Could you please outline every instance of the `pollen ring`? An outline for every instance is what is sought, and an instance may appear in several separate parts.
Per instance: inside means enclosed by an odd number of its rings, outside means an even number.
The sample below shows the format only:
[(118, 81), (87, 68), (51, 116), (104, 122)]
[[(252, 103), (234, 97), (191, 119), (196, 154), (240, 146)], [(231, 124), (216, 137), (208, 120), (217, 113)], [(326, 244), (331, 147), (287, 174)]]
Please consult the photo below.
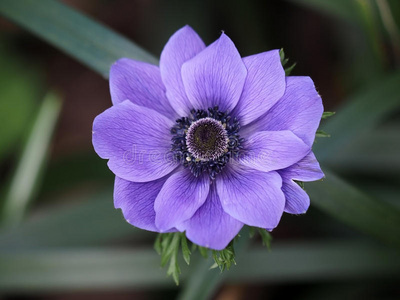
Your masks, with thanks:
[(171, 150), (174, 156), (185, 168), (189, 168), (193, 175), (197, 177), (204, 172), (207, 172), (213, 181), (217, 174), (221, 172), (231, 158), (238, 157), (242, 147), (244, 139), (239, 136), (240, 125), (238, 120), (230, 116), (228, 112), (220, 112), (217, 106), (206, 110), (191, 110), (191, 114), (187, 117), (183, 117), (176, 120), (176, 124), (171, 128), (172, 140)]

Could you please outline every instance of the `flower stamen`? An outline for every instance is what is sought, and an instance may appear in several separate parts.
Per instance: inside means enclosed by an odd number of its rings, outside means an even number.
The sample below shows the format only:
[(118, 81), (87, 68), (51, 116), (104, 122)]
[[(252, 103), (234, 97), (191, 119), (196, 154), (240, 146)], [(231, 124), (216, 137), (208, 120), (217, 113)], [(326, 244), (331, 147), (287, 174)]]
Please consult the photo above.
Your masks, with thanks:
[(187, 147), (189, 151), (194, 157), (200, 161), (208, 161), (214, 159), (216, 159), (226, 152), (224, 151), (227, 149), (229, 140), (225, 129), (222, 125), (221, 122), (209, 117), (205, 117), (192, 123), (186, 134), (186, 141)]
[(172, 151), (176, 159), (181, 162), (183, 166), (189, 168), (194, 176), (198, 176), (207, 171), (212, 181), (222, 170), (228, 162), (230, 158), (238, 156), (243, 144), (244, 139), (239, 137), (240, 124), (236, 118), (231, 119), (230, 115), (226, 112), (219, 111), (218, 106), (207, 110), (191, 110), (191, 116), (185, 117), (176, 120), (176, 125), (171, 129), (172, 139)]

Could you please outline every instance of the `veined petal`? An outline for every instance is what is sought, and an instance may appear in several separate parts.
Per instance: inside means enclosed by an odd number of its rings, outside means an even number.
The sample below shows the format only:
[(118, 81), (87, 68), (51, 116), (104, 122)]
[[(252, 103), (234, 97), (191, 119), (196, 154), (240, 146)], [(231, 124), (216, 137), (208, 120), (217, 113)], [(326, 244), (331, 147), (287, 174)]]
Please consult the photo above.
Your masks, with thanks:
[(285, 208), (285, 212), (296, 214), (300, 214), (306, 212), (310, 204), (310, 200), (308, 194), (293, 180), (304, 181), (311, 181), (318, 180), (324, 177), (324, 175), (319, 165), (319, 164), (312, 151), (310, 151), (308, 155), (298, 162), (294, 164), (289, 167), (278, 171), (283, 180), (282, 191), (284, 192), (286, 200)]
[(186, 95), (185, 89), (183, 85), (181, 73), (181, 68), (184, 63), (193, 57), (205, 48), (205, 44), (197, 34), (190, 26), (186, 25), (175, 33), (171, 37), (165, 46), (161, 54), (160, 63), (161, 76), (167, 90), (166, 95), (171, 105), (180, 116), (188, 115), (192, 106)]
[(194, 243), (201, 246), (217, 250), (223, 250), (229, 243), (239, 232), (243, 225), (243, 223), (235, 219), (225, 212), (222, 208), (215, 184), (212, 184), (207, 198), (205, 202), (190, 219), (186, 220), (182, 225), (177, 227), (181, 231), (186, 231), (186, 237)]
[(192, 217), (201, 205), (202, 206), (206, 199), (209, 191), (209, 177), (205, 175), (197, 177), (193, 176), (189, 170), (184, 169), (170, 176), (162, 188), (155, 201), (154, 207), (156, 214), (155, 222), (158, 229), (163, 232), (179, 225), (184, 221)]
[(282, 180), (278, 173), (274, 171), (270, 172), (263, 172), (245, 167), (240, 165), (231, 165), (229, 169), (219, 175), (216, 180), (218, 194), (220, 198), (223, 209), (234, 218), (248, 225), (264, 228), (274, 228), (278, 225), (284, 209), (285, 203), (285, 197), (281, 190)]
[(321, 179), (325, 176), (324, 175), (316, 158), (311, 150), (304, 158), (289, 167), (279, 171), (281, 175), (291, 179), (307, 182), (308, 181), (313, 181)]
[(93, 132), (92, 141), (95, 150), (100, 157), (105, 159), (109, 159), (108, 165), (112, 172), (119, 177), (129, 181), (140, 182), (144, 182), (154, 180), (162, 177), (168, 174), (177, 167), (177, 162), (174, 161), (170, 152), (170, 135), (169, 131), (173, 124), (169, 119), (157, 112), (151, 109), (136, 105), (127, 100), (108, 109), (96, 117), (93, 124)]
[(169, 176), (164, 177), (153, 181), (141, 183), (127, 181), (118, 177), (115, 178), (114, 193), (114, 202), (115, 208), (120, 208), (127, 222), (136, 227), (147, 230), (158, 232), (158, 230), (155, 224), (155, 219), (154, 202), (161, 189), (168, 177)]
[(199, 109), (207, 109), (211, 107), (218, 106), (221, 111), (233, 110), (237, 103), (242, 92), (247, 73), (246, 68), (233, 42), (223, 33), (220, 38), (190, 60), (183, 64), (182, 69), (182, 77), (184, 86), (188, 97), (194, 108)]
[(132, 103), (149, 108), (161, 113), (166, 116), (175, 119), (176, 113), (172, 108), (165, 94), (165, 88), (161, 79), (160, 71), (157, 66), (142, 62), (126, 58), (120, 59), (111, 66), (109, 83), (112, 101), (114, 105), (118, 104), (126, 100), (130, 100)]
[(246, 151), (244, 154), (239, 160), (242, 164), (255, 169), (266, 172), (282, 169), (292, 165), (302, 159), (309, 153), (310, 149), (302, 140), (290, 131), (286, 130), (284, 131), (265, 131), (257, 132), (251, 136), (246, 141)]
[(310, 204), (310, 200), (307, 194), (297, 183), (292, 180), (285, 178), (283, 178), (282, 192), (283, 191), (286, 199), (284, 211), (288, 213), (295, 214), (302, 214), (306, 212)]
[(248, 134), (259, 131), (273, 131), (290, 130), (303, 140), (307, 145), (311, 147), (315, 138), (315, 134), (320, 122), (323, 111), (322, 100), (315, 88), (313, 81), (308, 77), (298, 77), (290, 76), (286, 78), (286, 89), (282, 98), (265, 114), (252, 123), (245, 127), (242, 132)]
[(236, 115), (240, 121), (241, 126), (247, 125), (265, 113), (283, 96), (286, 86), (285, 73), (280, 60), (279, 50), (270, 51), (242, 58), (247, 70), (247, 75), (242, 94), (237, 105), (233, 111), (233, 115)]

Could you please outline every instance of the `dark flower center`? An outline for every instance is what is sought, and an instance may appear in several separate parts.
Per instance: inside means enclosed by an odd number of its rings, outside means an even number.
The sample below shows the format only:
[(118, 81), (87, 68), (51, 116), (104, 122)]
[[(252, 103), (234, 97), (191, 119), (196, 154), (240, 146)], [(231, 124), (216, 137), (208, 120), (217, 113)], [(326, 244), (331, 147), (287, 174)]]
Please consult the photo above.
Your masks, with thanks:
[(196, 121), (192, 123), (188, 130), (186, 134), (186, 142), (188, 150), (192, 154), (195, 159), (203, 161), (208, 161), (212, 159), (216, 159), (226, 152), (229, 140), (224, 126), (221, 122), (211, 118), (207, 117)]
[(181, 162), (183, 166), (189, 168), (194, 176), (198, 176), (204, 172), (208, 172), (211, 179), (215, 179), (216, 175), (221, 172), (231, 157), (237, 157), (242, 147), (241, 145), (244, 139), (240, 138), (238, 133), (240, 128), (239, 121), (235, 118), (232, 120), (228, 113), (219, 111), (218, 106), (207, 110), (192, 110), (190, 116), (178, 119), (171, 130), (172, 138), (172, 149), (175, 159)]

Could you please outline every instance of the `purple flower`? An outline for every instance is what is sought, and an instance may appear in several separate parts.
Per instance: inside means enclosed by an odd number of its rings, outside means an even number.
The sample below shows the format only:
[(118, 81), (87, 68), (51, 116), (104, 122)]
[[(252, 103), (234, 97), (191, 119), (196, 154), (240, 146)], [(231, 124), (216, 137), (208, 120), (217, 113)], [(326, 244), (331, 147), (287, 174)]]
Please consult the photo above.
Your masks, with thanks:
[(95, 118), (93, 126), (93, 145), (99, 156), (108, 160), (108, 166), (116, 176), (114, 195), (115, 208), (121, 208), (127, 221), (134, 226), (156, 232), (185, 231), (188, 238), (196, 244), (218, 250), (223, 249), (238, 233), (244, 224), (271, 230), (277, 226), (284, 211), (288, 213), (299, 214), (306, 212), (309, 206), (309, 197), (295, 181), (312, 181), (320, 179), (324, 176), (311, 149), (323, 110), (322, 101), (309, 77), (286, 76), (280, 61), (279, 50), (274, 50), (242, 58), (231, 40), (223, 32), (218, 40), (207, 47), (191, 27), (185, 26), (171, 37), (161, 54), (160, 67), (124, 58), (119, 60), (112, 66), (110, 74), (110, 87), (113, 106)]

